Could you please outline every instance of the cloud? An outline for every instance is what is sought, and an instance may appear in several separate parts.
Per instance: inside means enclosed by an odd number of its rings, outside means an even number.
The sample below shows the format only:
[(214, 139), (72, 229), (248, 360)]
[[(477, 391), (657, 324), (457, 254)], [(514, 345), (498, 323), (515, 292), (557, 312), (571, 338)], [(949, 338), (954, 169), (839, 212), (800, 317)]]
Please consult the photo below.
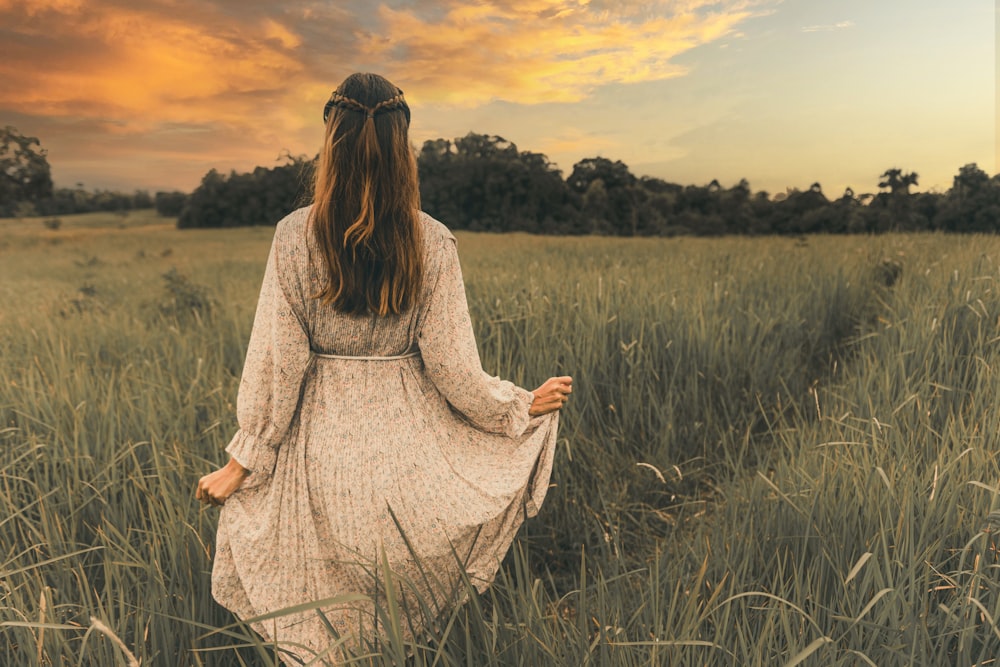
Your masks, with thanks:
[(422, 99), (471, 107), (499, 99), (526, 104), (581, 101), (602, 85), (660, 80), (685, 74), (688, 70), (674, 61), (678, 55), (732, 33), (735, 27), (754, 15), (756, 4), (744, 1), (685, 0), (634, 2), (613, 2), (609, 0), (497, 0), (491, 1), (447, 0), (438, 19), (426, 19), (412, 10), (381, 5), (379, 14), (385, 29), (365, 36), (362, 46), (369, 58), (387, 62), (390, 76), (410, 81)]
[(523, 103), (579, 101), (601, 85), (657, 80), (684, 74), (687, 69), (673, 61), (678, 55), (730, 33), (754, 13), (757, 0), (647, 0), (641, 3), (606, 0), (391, 0), (377, 6), (360, 0), (332, 3), (307, 0), (281, 3), (271, 0), (154, 0), (138, 3), (121, 0), (0, 0), (0, 38), (5, 44), (5, 57), (0, 63), (0, 104), (4, 110), (54, 117), (81, 114), (122, 119), (128, 127), (142, 128), (156, 122), (196, 122), (204, 119), (208, 103), (213, 120), (239, 124), (248, 114), (259, 115), (258, 101), (285, 101), (292, 95), (318, 99), (350, 72), (366, 66), (405, 81), (413, 98), (471, 106), (499, 99)]
[(165, 183), (191, 182), (193, 165), (211, 161), (243, 169), (271, 161), (282, 148), (313, 153), (320, 134), (319, 110), (332, 88), (354, 70), (380, 71), (404, 87), (412, 104), (466, 109), (500, 100), (526, 105), (583, 100), (603, 85), (661, 80), (687, 73), (676, 56), (735, 32), (737, 26), (779, 0), (461, 0), (348, 0), (336, 2), (317, 0), (0, 0), (0, 115), (42, 140), (58, 174), (65, 165), (79, 165), (66, 179), (87, 181), (101, 160), (116, 162), (99, 168), (108, 174), (129, 174), (128, 155), (132, 149), (136, 164), (159, 165), (168, 172)]
[[(285, 146), (299, 151), (316, 140), (300, 140), (319, 126), (319, 111), (332, 85), (327, 63), (348, 63), (357, 26), (342, 9), (318, 7), (312, 12), (324, 27), (319, 32), (307, 15), (313, 3), (286, 4), (256, 0), (201, 2), (194, 0), (0, 0), (0, 43), (4, 44), (4, 58), (0, 60), (0, 114), (44, 142), (57, 175), (72, 165), (66, 180), (93, 182), (89, 175), (103, 170), (133, 180), (127, 162), (130, 149), (133, 163), (165, 164), (173, 159), (176, 167), (165, 170), (165, 183), (194, 185), (193, 164), (203, 173), (205, 160), (243, 168), (270, 162)], [(117, 163), (98, 170), (99, 161)]]
[(838, 30), (854, 27), (854, 21), (843, 21), (833, 24), (826, 24), (806, 26), (802, 27), (801, 31), (806, 33), (817, 32), (832, 32)]
[(128, 129), (144, 130), (160, 121), (185, 122), (205, 120), (206, 104), (210, 103), (212, 120), (239, 123), (246, 115), (249, 97), (282, 91), (299, 78), (304, 68), (292, 52), (298, 43), (294, 31), (272, 18), (249, 17), (240, 24), (229, 23), (222, 11), (184, 11), (169, 4), (147, 3), (136, 5), (59, 0), (38, 3), (34, 1), (6, 8), (0, 39), (5, 42), (6, 57), (0, 63), (0, 96), (4, 109), (47, 116), (105, 116), (123, 121)]

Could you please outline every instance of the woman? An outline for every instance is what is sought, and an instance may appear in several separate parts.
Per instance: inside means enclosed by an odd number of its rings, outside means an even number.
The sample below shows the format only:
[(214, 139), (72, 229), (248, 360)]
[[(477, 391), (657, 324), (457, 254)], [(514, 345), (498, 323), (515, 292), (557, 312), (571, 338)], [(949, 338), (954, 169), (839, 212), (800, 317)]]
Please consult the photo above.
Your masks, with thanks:
[[(538, 512), (550, 478), (560, 408), (573, 388), (571, 377), (552, 377), (532, 393), (482, 371), (468, 309), (454, 238), (444, 226), (420, 211), (416, 167), (407, 134), (411, 114), (400, 90), (378, 75), (354, 74), (333, 93), (323, 113), (327, 131), (317, 167), (313, 206), (295, 211), (278, 224), (268, 260), (239, 391), (237, 414), (240, 428), (227, 449), (230, 463), (200, 480), (196, 496), (200, 501), (222, 506), (212, 580), (214, 598), (243, 619), (310, 602), (345, 596), (320, 608), (346, 648), (364, 648), (375, 641), (387, 583), (406, 616), (405, 635), (435, 620), (431, 616), (461, 598), (463, 573), (482, 591), (490, 584), (522, 521)], [(314, 610), (252, 625), (266, 640), (278, 642), (299, 659), (337, 660), (330, 647), (336, 637)]]

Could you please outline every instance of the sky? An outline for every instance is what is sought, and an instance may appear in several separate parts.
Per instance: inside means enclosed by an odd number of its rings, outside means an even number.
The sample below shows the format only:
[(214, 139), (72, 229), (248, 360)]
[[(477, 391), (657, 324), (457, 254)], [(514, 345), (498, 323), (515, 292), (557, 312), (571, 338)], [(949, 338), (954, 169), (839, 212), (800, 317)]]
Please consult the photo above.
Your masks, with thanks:
[(718, 181), (726, 188), (746, 177), (754, 191), (782, 192), (819, 182), (829, 197), (850, 186), (858, 193), (876, 191), (880, 173), (894, 167), (919, 174), (919, 191), (946, 191), (960, 166), (974, 162), (991, 174), (998, 172), (998, 0), (351, 0), (0, 0), (0, 122), (39, 139), (47, 153), (57, 187), (191, 191), (209, 169), (244, 171), (277, 164), (282, 153), (315, 156), (322, 139), (322, 108), (331, 91), (352, 71), (377, 71), (403, 89), (412, 111), (411, 141), (459, 137), (471, 132), (501, 136), (525, 150), (543, 153), (567, 175), (578, 160), (599, 156), (625, 162), (633, 172), (687, 185)]

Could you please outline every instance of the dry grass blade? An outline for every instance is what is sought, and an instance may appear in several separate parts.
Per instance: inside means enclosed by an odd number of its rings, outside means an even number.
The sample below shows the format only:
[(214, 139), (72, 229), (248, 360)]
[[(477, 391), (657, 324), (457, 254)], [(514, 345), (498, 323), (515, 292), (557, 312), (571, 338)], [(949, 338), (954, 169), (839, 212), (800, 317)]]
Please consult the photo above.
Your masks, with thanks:
[(803, 662), (814, 653), (824, 646), (833, 642), (833, 640), (825, 636), (817, 639), (812, 642), (804, 649), (785, 664), (785, 667), (795, 667)]
[(103, 634), (107, 637), (121, 650), (128, 662), (129, 667), (140, 667), (140, 663), (122, 640), (109, 628), (101, 621), (94, 617), (90, 617), (91, 628)]
[(872, 552), (865, 552), (858, 560), (847, 575), (844, 581), (845, 586), (853, 580), (872, 556)]

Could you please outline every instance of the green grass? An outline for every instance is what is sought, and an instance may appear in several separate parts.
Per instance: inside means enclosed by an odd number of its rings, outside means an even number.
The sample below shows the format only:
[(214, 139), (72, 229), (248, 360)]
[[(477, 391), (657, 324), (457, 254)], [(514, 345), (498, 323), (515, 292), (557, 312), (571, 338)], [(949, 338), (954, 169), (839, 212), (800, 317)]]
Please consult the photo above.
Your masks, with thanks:
[[(463, 234), (459, 245), (484, 366), (531, 388), (556, 372), (575, 376), (575, 394), (564, 414), (552, 489), (539, 516), (526, 525), (491, 591), (454, 610), (415, 647), (391, 635), (362, 664), (467, 665), (986, 665), (1000, 655), (1000, 583), (996, 546), (986, 516), (998, 506), (998, 417), (1000, 413), (1000, 238), (938, 236), (682, 239), (545, 238)], [(0, 224), (0, 658), (2, 665), (127, 665), (130, 652), (143, 665), (271, 665), (274, 654), (211, 600), (208, 585), (216, 514), (192, 500), (197, 478), (223, 461), (223, 448), (235, 428), (234, 402), (270, 233), (267, 229), (176, 231), (171, 222), (140, 211), (127, 216), (68, 216), (56, 231), (34, 218)], [(887, 287), (885, 259), (903, 267), (897, 283)], [(404, 622), (390, 605), (384, 625)]]

